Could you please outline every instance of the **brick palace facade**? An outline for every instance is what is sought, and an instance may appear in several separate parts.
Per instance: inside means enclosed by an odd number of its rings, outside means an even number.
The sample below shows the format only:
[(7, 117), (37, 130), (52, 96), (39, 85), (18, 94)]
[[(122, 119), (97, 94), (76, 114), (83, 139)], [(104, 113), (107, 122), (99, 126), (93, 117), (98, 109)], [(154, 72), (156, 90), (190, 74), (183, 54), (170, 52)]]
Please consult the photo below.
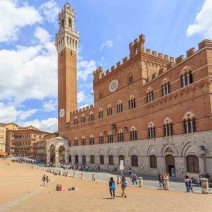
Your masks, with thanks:
[(186, 53), (186, 58), (182, 55), (176, 59), (149, 49), (145, 49), (145, 36), (141, 35), (129, 45), (129, 55), (110, 69), (105, 71), (100, 67), (94, 71), (93, 76), (94, 104), (77, 110), (77, 49), (79, 41), (79, 35), (75, 28), (75, 12), (69, 4), (65, 4), (59, 15), (60, 29), (56, 36), (56, 45), (58, 53), (58, 119), (59, 137), (52, 138), (47, 141), (47, 161), (55, 163), (64, 162), (80, 163), (87, 166), (104, 169), (119, 168), (119, 161), (124, 160), (125, 170), (131, 168), (141, 174), (154, 175), (166, 171), (172, 176), (183, 177), (187, 174), (194, 176), (200, 174), (209, 174), (212, 178), (212, 46), (212, 41), (206, 39), (198, 44), (198, 50), (191, 48)]

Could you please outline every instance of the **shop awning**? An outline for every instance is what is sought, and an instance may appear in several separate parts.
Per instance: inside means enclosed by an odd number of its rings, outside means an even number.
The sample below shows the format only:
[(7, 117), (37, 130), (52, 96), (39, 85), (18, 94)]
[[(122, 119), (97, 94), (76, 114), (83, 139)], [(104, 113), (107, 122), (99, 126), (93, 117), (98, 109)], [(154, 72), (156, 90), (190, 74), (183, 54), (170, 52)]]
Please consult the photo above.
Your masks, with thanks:
[(0, 156), (6, 156), (8, 154), (5, 152), (0, 152)]

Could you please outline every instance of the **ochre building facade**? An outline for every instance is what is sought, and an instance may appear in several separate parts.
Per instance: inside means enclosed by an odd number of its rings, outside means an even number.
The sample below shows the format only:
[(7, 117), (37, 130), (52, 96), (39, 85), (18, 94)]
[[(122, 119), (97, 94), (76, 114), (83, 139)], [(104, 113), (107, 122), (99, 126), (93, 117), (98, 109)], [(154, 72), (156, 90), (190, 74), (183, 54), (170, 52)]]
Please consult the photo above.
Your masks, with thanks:
[[(57, 143), (64, 144), (66, 153), (63, 161), (59, 160), (60, 156), (55, 157), (49, 156), (56, 154), (48, 149), (48, 163), (53, 157), (55, 163), (64, 162), (80, 163), (87, 166), (105, 169), (119, 168), (119, 160), (124, 160), (125, 171), (131, 168), (137, 172), (148, 175), (155, 175), (165, 171), (174, 177), (183, 177), (187, 174), (194, 176), (201, 174), (208, 174), (212, 177), (212, 61), (212, 41), (206, 39), (198, 44), (198, 50), (192, 48), (187, 51), (185, 57), (182, 55), (177, 58), (170, 57), (149, 49), (145, 49), (145, 36), (141, 35), (129, 45), (129, 55), (110, 69), (105, 71), (100, 67), (93, 72), (94, 105), (76, 110), (77, 60), (77, 48), (79, 40), (79, 34), (75, 30), (75, 13), (69, 4), (65, 4), (59, 15), (60, 29), (56, 37), (56, 43), (58, 54), (58, 109), (59, 119), (58, 123), (59, 133), (59, 141), (55, 138), (50, 139), (51, 146)], [(63, 137), (63, 143), (60, 142)]]

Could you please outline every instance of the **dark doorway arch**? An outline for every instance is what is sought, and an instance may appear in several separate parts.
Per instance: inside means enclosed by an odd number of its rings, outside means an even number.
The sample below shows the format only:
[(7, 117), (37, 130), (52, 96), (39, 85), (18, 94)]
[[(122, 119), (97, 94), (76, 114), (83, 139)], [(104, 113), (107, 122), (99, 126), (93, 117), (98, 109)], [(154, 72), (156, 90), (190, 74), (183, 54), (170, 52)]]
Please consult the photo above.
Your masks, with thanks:
[(86, 165), (86, 156), (84, 154), (82, 157), (82, 164), (85, 165)]
[(123, 162), (125, 158), (124, 155), (120, 155), (119, 158), (119, 164), (120, 166), (120, 161), (123, 160)]
[(62, 144), (58, 149), (59, 157), (59, 163), (65, 163), (65, 148)]
[(169, 154), (170, 155), (166, 155), (165, 158), (166, 166), (166, 170), (169, 174), (171, 177), (175, 177), (176, 176), (175, 171), (175, 159), (173, 155)]
[(55, 146), (52, 144), (50, 147), (50, 163), (55, 164)]
[(75, 155), (75, 164), (78, 164), (78, 155)]

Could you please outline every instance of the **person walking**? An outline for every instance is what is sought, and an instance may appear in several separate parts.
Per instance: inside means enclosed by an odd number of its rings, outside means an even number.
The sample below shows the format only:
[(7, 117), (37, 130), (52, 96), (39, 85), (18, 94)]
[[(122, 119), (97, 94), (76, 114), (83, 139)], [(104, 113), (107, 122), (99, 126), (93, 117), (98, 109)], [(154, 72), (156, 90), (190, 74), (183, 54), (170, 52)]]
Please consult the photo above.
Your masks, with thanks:
[(43, 186), (45, 186), (46, 178), (45, 173), (42, 178), (43, 184)]
[(50, 181), (48, 176), (46, 176), (46, 186), (48, 186), (49, 181)]
[(125, 191), (125, 190), (127, 186), (127, 182), (125, 176), (123, 175), (121, 179), (121, 184), (122, 194), (121, 195), (126, 198), (127, 197)]
[(109, 181), (109, 189), (110, 191), (111, 199), (114, 199), (115, 197), (115, 191), (116, 187), (115, 182), (112, 176)]
[(189, 183), (189, 177), (187, 176), (185, 176), (185, 181), (184, 179), (186, 188), (186, 193), (190, 192)]
[(189, 190), (192, 191), (193, 194), (193, 189), (192, 182), (193, 184), (192, 178), (189, 178)]

